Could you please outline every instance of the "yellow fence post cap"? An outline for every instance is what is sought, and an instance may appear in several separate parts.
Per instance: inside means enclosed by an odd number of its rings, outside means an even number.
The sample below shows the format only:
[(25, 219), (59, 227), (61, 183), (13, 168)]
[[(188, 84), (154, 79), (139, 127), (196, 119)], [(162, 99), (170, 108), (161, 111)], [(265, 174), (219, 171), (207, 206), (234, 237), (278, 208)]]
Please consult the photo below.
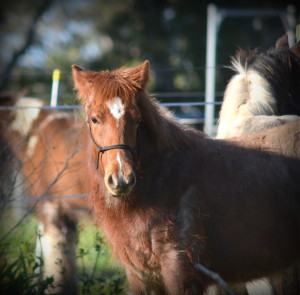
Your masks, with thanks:
[(53, 72), (53, 76), (52, 77), (54, 81), (56, 81), (60, 80), (60, 70), (58, 69), (54, 69)]

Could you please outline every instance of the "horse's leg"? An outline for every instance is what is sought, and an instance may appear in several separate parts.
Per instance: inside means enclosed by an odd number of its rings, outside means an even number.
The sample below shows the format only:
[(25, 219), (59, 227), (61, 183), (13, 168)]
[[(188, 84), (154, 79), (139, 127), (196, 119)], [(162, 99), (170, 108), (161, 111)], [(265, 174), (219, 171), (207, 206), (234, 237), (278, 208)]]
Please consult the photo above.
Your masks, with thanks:
[(195, 269), (192, 267), (188, 261), (186, 263), (182, 262), (177, 252), (169, 251), (169, 253), (164, 255), (161, 262), (161, 271), (163, 278), (164, 283), (167, 290), (168, 294), (173, 295), (203, 295), (206, 290), (208, 286), (208, 279), (203, 275), (197, 275), (197, 279), (191, 278), (191, 274), (195, 273)]
[(134, 295), (143, 295), (145, 290), (145, 286), (135, 273), (131, 268), (127, 266), (126, 269), (126, 274), (127, 280), (129, 285), (130, 293)]
[(76, 281), (76, 247), (77, 235), (75, 222), (71, 220), (64, 215), (60, 214), (56, 208), (51, 207), (51, 203), (47, 209), (47, 205), (45, 203), (43, 210), (43, 214), (41, 215), (44, 229), (41, 238), (41, 245), (44, 263), (44, 277), (54, 277), (54, 281), (55, 287), (46, 291), (50, 293), (69, 294), (77, 294)]
[(148, 281), (143, 281), (140, 277), (135, 270), (133, 270), (131, 266), (126, 266), (126, 274), (129, 286), (130, 292), (130, 294), (137, 295), (167, 295), (167, 294), (164, 288), (155, 284), (152, 284)]
[(39, 222), (37, 232), (37, 236), (35, 252), (35, 259), (38, 266), (35, 270), (36, 278), (35, 276), (37, 285), (39, 285), (41, 281), (43, 276), (42, 273), (42, 265), (40, 259), (42, 259), (42, 253), (41, 242), (41, 238), (43, 234), (43, 223)]
[(168, 267), (162, 267), (162, 269), (164, 280), (168, 294), (173, 295), (204, 295), (207, 288), (207, 284), (200, 284), (199, 281), (195, 281), (188, 279), (183, 279), (184, 274), (180, 273), (179, 269), (171, 269)]

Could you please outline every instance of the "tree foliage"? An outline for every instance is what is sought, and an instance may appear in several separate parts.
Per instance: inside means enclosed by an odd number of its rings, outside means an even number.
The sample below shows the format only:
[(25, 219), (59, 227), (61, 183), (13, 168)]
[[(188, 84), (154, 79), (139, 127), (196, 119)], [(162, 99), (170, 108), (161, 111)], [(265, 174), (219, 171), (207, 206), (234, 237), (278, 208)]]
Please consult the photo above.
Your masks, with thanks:
[[(25, 42), (27, 33), (39, 7), (43, 1), (48, 1), (49, 5), (36, 25), (34, 38), (13, 67), (13, 82), (9, 86), (14, 90), (28, 85), (34, 96), (49, 93), (51, 79), (49, 75), (54, 68), (60, 68), (65, 74), (66, 83), (62, 91), (70, 92), (71, 86), (70, 75), (70, 65), (76, 63), (86, 68), (97, 70), (102, 69), (112, 69), (124, 65), (136, 64), (146, 59), (150, 60), (153, 71), (152, 86), (153, 91), (204, 91), (205, 72), (206, 14), (208, 1), (191, 0), (187, 1), (177, 0), (71, 0), (26, 0), (22, 1), (13, 1), (4, 5), (0, 15), (2, 46), (0, 57), (1, 63), (1, 77), (3, 78), (5, 68)], [(237, 47), (255, 47), (260, 46), (267, 48), (275, 44), (275, 40), (285, 32), (280, 19), (255, 17), (257, 18), (229, 18), (224, 21), (218, 35), (217, 64), (228, 65)], [(294, 5), (299, 22), (299, 3), (295, 0), (284, 2), (279, 0), (227, 1), (215, 0), (215, 4), (220, 7), (235, 8), (275, 8), (286, 9), (289, 3)], [(217, 89), (222, 89), (231, 73), (217, 68)]]

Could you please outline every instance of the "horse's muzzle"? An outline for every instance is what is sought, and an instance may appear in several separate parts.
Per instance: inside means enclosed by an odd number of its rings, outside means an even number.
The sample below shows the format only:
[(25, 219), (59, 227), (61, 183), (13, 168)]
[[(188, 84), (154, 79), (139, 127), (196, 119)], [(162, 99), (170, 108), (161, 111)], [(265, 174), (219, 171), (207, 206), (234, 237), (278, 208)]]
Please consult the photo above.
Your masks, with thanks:
[(123, 197), (129, 194), (136, 183), (136, 177), (134, 172), (131, 172), (128, 176), (120, 175), (119, 176), (114, 173), (109, 174), (105, 179), (105, 183), (107, 188), (114, 197)]

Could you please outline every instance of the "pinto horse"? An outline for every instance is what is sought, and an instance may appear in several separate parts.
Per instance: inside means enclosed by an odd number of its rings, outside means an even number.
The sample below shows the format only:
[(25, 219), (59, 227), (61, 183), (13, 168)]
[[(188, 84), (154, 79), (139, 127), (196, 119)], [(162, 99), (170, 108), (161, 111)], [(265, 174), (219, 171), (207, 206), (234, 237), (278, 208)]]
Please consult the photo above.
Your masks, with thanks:
[(3, 137), (13, 153), (21, 163), (21, 170), (26, 188), (30, 192), (29, 197), (46, 197), (33, 205), (41, 226), (42, 233), (41, 238), (41, 247), (44, 264), (44, 277), (54, 276), (55, 283), (60, 285), (48, 291), (63, 294), (76, 294), (76, 225), (79, 218), (87, 215), (88, 209), (85, 198), (56, 198), (54, 197), (76, 195), (88, 193), (84, 179), (85, 172), (84, 159), (84, 136), (83, 120), (75, 118), (74, 114), (59, 112), (54, 110), (42, 109), (43, 104), (41, 100), (2, 93), (0, 97), (0, 105), (9, 108), (1, 111), (0, 129)]
[(174, 295), (193, 294), (202, 295), (213, 281), (194, 267), (197, 262), (218, 273), (228, 282), (245, 282), (291, 266), (300, 258), (299, 244), (300, 224), (300, 199), (299, 170), (300, 158), (298, 121), (265, 131), (243, 137), (239, 140), (223, 141), (209, 138), (201, 132), (177, 123), (145, 90), (149, 75), (149, 61), (133, 68), (123, 68), (113, 71), (85, 71), (76, 65), (72, 66), (74, 83), (81, 101), (85, 106), (89, 139), (87, 145), (90, 191), (89, 200), (95, 219), (104, 231), (115, 255), (124, 263), (131, 292), (135, 294), (167, 294)]
[(258, 49), (250, 51), (239, 50), (232, 61), (232, 65), (237, 74), (233, 76), (227, 85), (220, 113), (217, 135), (217, 138), (226, 138), (254, 132), (268, 128), (279, 126), (287, 122), (295, 120), (300, 116), (300, 85), (299, 81), (300, 73), (300, 40), (293, 47), (289, 48), (287, 37), (286, 35), (277, 40), (276, 47), (264, 52)]

